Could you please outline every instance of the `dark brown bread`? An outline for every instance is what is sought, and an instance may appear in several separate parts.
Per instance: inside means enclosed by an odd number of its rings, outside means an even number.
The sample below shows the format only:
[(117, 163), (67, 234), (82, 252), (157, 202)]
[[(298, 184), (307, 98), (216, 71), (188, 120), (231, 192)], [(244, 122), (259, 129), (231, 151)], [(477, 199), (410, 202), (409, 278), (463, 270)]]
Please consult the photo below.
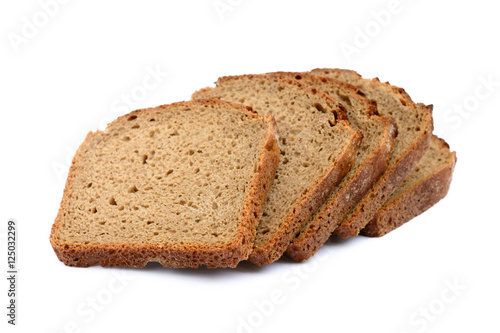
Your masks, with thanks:
[(252, 106), (260, 115), (273, 114), (278, 124), (281, 136), (280, 145), (281, 161), (261, 220), (258, 227), (253, 251), (248, 260), (258, 265), (268, 264), (280, 258), (293, 238), (339, 183), (353, 164), (361, 139), (361, 134), (350, 127), (344, 109), (340, 103), (317, 89), (296, 81), (268, 75), (246, 75), (240, 76), (219, 78), (215, 88), (206, 88), (193, 94), (193, 98), (212, 98), (229, 100)]
[(311, 72), (316, 75), (330, 77), (347, 82), (359, 88), (367, 98), (375, 100), (380, 115), (392, 117), (396, 121), (398, 128), (398, 135), (395, 141), (394, 148), (387, 170), (334, 231), (332, 235), (342, 238), (347, 238), (355, 236), (369, 223), (388, 198), (422, 157), (428, 148), (432, 131), (432, 107), (420, 103), (416, 104), (411, 101), (403, 89), (392, 86), (388, 83), (382, 83), (377, 78), (371, 80), (362, 78), (359, 74), (353, 71), (337, 69), (316, 69)]
[(403, 182), (389, 198), (382, 208), (377, 212), (372, 220), (361, 232), (362, 235), (373, 237), (380, 237), (395, 229), (424, 212), (445, 197), (448, 192), (452, 179), (453, 172), (456, 164), (456, 153), (450, 151), (448, 144), (443, 140), (433, 135), (431, 141), (430, 148), (416, 166), (409, 174)]
[(179, 103), (135, 111), (119, 118), (107, 126), (104, 132), (89, 133), (77, 152), (72, 162), (59, 212), (53, 226), (50, 240), (57, 257), (67, 265), (84, 267), (93, 265), (142, 267), (153, 260), (167, 267), (235, 267), (239, 261), (247, 259), (252, 249), (257, 225), (274, 178), (279, 159), (277, 127), (272, 116), (260, 117), (249, 108), (238, 104), (214, 100), (201, 100)]
[(344, 217), (373, 185), (387, 167), (387, 162), (391, 154), (396, 133), (396, 127), (394, 122), (391, 118), (378, 116), (375, 102), (363, 97), (359, 89), (347, 83), (334, 79), (316, 76), (306, 73), (279, 72), (268, 75), (272, 75), (293, 79), (303, 82), (324, 92), (333, 98), (339, 100), (346, 109), (346, 113), (352, 128), (363, 133), (363, 140), (357, 154), (354, 165), (320, 208), (305, 225), (287, 248), (286, 255), (296, 261), (303, 261), (313, 256), (321, 247)]

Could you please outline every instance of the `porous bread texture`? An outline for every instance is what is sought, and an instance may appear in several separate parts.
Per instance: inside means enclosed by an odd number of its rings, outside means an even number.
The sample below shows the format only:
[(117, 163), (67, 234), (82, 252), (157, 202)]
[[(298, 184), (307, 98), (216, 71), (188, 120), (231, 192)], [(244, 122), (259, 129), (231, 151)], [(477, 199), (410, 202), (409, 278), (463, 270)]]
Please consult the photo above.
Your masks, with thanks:
[(135, 111), (110, 123), (104, 132), (89, 133), (75, 155), (71, 166), (59, 212), (52, 229), (50, 240), (59, 259), (69, 266), (88, 266), (93, 265), (142, 267), (153, 260), (167, 267), (235, 267), (239, 261), (246, 259), (251, 251), (256, 228), (279, 161), (278, 132), (272, 116), (260, 117), (249, 108), (238, 104), (212, 100), (201, 100), (179, 103)]
[(205, 88), (193, 94), (193, 98), (213, 98), (234, 101), (250, 106), (261, 115), (272, 114), (276, 119), (281, 134), (280, 145), (281, 158), (275, 180), (258, 227), (253, 251), (248, 260), (258, 265), (268, 264), (276, 260), (282, 255), (293, 238), (319, 207), (351, 167), (361, 140), (361, 134), (350, 127), (346, 119), (345, 111), (339, 102), (320, 91), (296, 81), (265, 75), (243, 75), (245, 76), (224, 77), (217, 80), (215, 88)]
[(390, 156), (396, 134), (396, 128), (395, 123), (391, 118), (378, 116), (375, 102), (363, 97), (359, 89), (349, 84), (335, 79), (316, 76), (306, 73), (278, 72), (269, 74), (301, 81), (324, 92), (342, 103), (346, 110), (346, 114), (353, 129), (363, 133), (363, 138), (354, 165), (320, 208), (309, 220), (287, 248), (286, 255), (295, 261), (299, 262), (310, 258), (318, 251), (344, 217), (373, 185), (387, 167), (387, 161)]
[(340, 238), (347, 238), (355, 236), (368, 224), (390, 195), (395, 190), (424, 154), (428, 148), (433, 127), (432, 122), (432, 105), (428, 106), (420, 103), (413, 103), (403, 89), (392, 86), (388, 83), (383, 83), (376, 79), (364, 79), (354, 71), (337, 69), (314, 69), (311, 74), (329, 77), (341, 80), (358, 87), (364, 94), (368, 98), (376, 101), (379, 114), (383, 116), (389, 116), (396, 121), (398, 132), (387, 170), (334, 231), (333, 235)]
[(373, 237), (380, 237), (397, 228), (417, 216), (421, 214), (445, 197), (448, 192), (452, 179), (453, 172), (455, 167), (457, 158), (455, 152), (451, 152), (448, 145), (443, 139), (433, 136), (428, 150), (416, 166), (408, 175), (399, 187), (395, 190), (381, 209), (376, 213), (374, 217), (362, 231), (362, 235)]

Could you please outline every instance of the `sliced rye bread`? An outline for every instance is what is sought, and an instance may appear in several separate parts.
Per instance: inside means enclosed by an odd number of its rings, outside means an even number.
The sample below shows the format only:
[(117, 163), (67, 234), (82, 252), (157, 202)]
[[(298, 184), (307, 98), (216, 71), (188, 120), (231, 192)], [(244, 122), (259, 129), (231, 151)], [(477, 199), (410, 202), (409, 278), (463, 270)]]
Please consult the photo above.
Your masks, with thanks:
[[(450, 151), (449, 146), (444, 140), (434, 135), (433, 134), (429, 148), (421, 159), (397, 189), (391, 195), (387, 201), (374, 217), (360, 233), (365, 236), (372, 237), (380, 237), (397, 228), (428, 209), (445, 197), (451, 184), (452, 176), (456, 163), (456, 153)], [(407, 99), (412, 100), (410, 96), (401, 88), (401, 91)]]
[(218, 79), (215, 88), (205, 88), (193, 94), (193, 98), (211, 98), (229, 100), (249, 105), (261, 115), (270, 114), (275, 116), (281, 134), (280, 145), (281, 158), (275, 181), (269, 195), (263, 215), (258, 227), (253, 251), (248, 260), (260, 266), (277, 260), (284, 252), (294, 237), (340, 182), (351, 167), (355, 159), (362, 135), (349, 126), (344, 109), (340, 103), (317, 89), (296, 81), (265, 75), (245, 75), (241, 76), (225, 77)]
[(84, 267), (93, 265), (142, 267), (152, 260), (166, 267), (233, 267), (250, 255), (257, 226), (279, 161), (278, 134), (273, 116), (260, 117), (248, 107), (234, 103), (211, 100), (201, 100), (167, 105), (135, 111), (119, 118), (108, 125), (105, 131), (90, 132), (77, 151), (70, 169), (59, 212), (52, 228), (50, 240), (57, 257), (67, 265)]
[(378, 211), (370, 222), (361, 232), (362, 235), (373, 237), (380, 237), (395, 229), (424, 212), (445, 197), (448, 192), (452, 179), (453, 172), (456, 164), (456, 153), (450, 151), (449, 146), (443, 139), (433, 136), (428, 150), (424, 156), (396, 190), (392, 194), (382, 208)]
[(403, 89), (392, 86), (388, 83), (382, 83), (376, 78), (371, 80), (363, 78), (354, 71), (337, 69), (315, 69), (311, 73), (322, 76), (338, 79), (349, 83), (359, 88), (367, 98), (376, 100), (379, 115), (392, 117), (396, 122), (398, 129), (398, 135), (395, 141), (394, 147), (387, 170), (334, 231), (333, 235), (340, 238), (347, 238), (356, 236), (372, 219), (376, 213), (422, 157), (428, 148), (432, 133), (432, 105), (428, 106), (420, 103), (413, 103)]
[(285, 254), (292, 259), (299, 262), (312, 257), (328, 239), (332, 232), (345, 216), (373, 185), (386, 169), (388, 160), (391, 154), (396, 134), (396, 127), (394, 121), (388, 117), (381, 117), (377, 115), (376, 103), (362, 96), (359, 89), (347, 83), (334, 79), (316, 76), (306, 73), (279, 72), (268, 74), (301, 81), (324, 92), (333, 98), (341, 102), (346, 109), (346, 113), (350, 124), (354, 129), (363, 133), (363, 139), (356, 158), (354, 165), (320, 208), (309, 220), (304, 226), (288, 247)]

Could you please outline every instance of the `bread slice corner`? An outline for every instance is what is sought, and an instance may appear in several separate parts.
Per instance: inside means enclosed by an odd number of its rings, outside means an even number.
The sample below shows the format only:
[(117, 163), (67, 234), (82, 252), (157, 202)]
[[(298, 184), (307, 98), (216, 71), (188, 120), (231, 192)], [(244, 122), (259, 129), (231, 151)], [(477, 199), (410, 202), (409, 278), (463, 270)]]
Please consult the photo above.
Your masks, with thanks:
[(396, 190), (392, 194), (380, 210), (376, 213), (374, 217), (361, 232), (362, 235), (372, 237), (380, 237), (397, 228), (426, 211), (446, 196), (450, 187), (455, 166), (457, 161), (456, 152), (451, 152), (449, 146), (444, 140), (434, 135), (431, 140), (430, 147), (424, 156)]

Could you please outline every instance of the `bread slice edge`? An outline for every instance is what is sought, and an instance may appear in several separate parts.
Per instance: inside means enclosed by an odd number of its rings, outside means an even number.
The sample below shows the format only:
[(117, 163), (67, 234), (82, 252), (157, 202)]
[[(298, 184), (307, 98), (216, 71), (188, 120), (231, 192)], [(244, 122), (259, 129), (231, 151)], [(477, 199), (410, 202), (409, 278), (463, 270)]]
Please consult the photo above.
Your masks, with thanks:
[[(329, 237), (331, 233), (357, 201), (361, 199), (363, 194), (367, 192), (387, 168), (387, 163), (394, 145), (394, 139), (397, 134), (397, 126), (392, 118), (378, 115), (376, 101), (365, 98), (359, 88), (340, 80), (316, 75), (306, 72), (275, 72), (266, 74), (276, 77), (283, 77), (297, 80), (305, 84), (309, 84), (317, 89), (322, 90), (323, 85), (328, 84), (350, 93), (347, 98), (358, 98), (360, 104), (364, 108), (358, 112), (377, 123), (384, 130), (377, 141), (377, 147), (369, 153), (368, 159), (364, 158), (363, 163), (349, 178), (348, 184), (344, 178), (338, 186), (344, 187), (333, 192), (320, 209), (306, 224), (288, 246), (285, 255), (295, 261), (299, 262), (307, 259), (314, 255)], [(330, 97), (337, 99), (336, 95)], [(357, 114), (351, 116), (358, 118)], [(347, 174), (353, 172), (352, 168)], [(347, 112), (346, 117), (351, 117)]]
[(437, 203), (447, 195), (452, 181), (453, 175), (457, 160), (456, 153), (449, 150), (449, 145), (442, 139), (434, 136), (432, 140), (438, 140), (443, 148), (440, 149), (447, 149), (450, 155), (449, 160), (440, 168), (419, 181), (402, 193), (396, 198), (381, 208), (370, 222), (361, 232), (362, 235), (370, 237), (380, 237), (401, 226), (415, 217), (423, 213)]
[(263, 247), (255, 247), (249, 257), (250, 261), (258, 266), (262, 266), (273, 262), (281, 257), (293, 239), (301, 229), (312, 213), (318, 210), (321, 205), (329, 195), (335, 186), (339, 184), (352, 166), (362, 139), (362, 134), (352, 129), (344, 119), (337, 122), (347, 127), (351, 133), (351, 138), (344, 148), (341, 154), (334, 163), (332, 167), (307, 193), (286, 218), (270, 241)]
[(393, 121), (386, 117), (382, 117), (387, 119), (387, 126), (385, 130), (383, 142), (365, 165), (357, 171), (349, 183), (344, 186), (331, 201), (318, 214), (310, 226), (301, 230), (300, 234), (290, 243), (285, 253), (289, 258), (297, 262), (301, 262), (310, 258), (319, 250), (328, 239), (333, 231), (342, 221), (351, 208), (362, 199), (364, 195), (387, 169), (387, 162), (391, 155), (396, 128)]

